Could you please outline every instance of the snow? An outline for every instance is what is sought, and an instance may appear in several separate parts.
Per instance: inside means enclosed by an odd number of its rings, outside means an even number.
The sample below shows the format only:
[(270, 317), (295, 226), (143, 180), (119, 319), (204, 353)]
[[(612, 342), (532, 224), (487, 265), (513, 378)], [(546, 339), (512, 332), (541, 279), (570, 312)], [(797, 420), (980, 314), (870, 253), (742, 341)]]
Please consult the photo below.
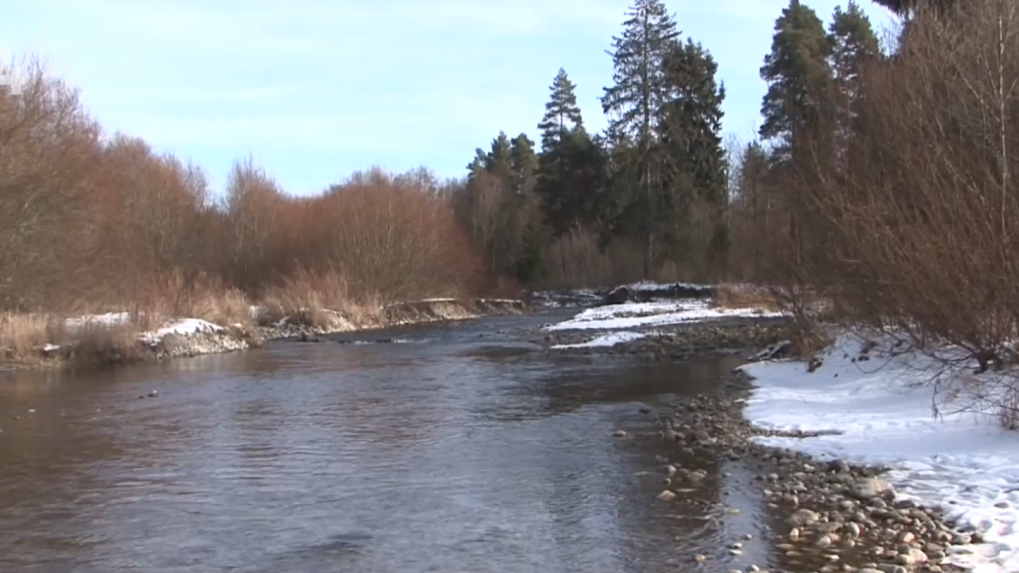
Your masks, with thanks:
[[(189, 336), (201, 333), (221, 333), (226, 331), (223, 327), (201, 319), (193, 318), (175, 318), (164, 321), (161, 327), (155, 330), (139, 333), (139, 340), (151, 345), (156, 345), (166, 336), (170, 334)], [(132, 316), (129, 312), (113, 312), (104, 314), (88, 315), (65, 319), (65, 326), (72, 331), (86, 326), (105, 327), (112, 327), (130, 323)], [(50, 351), (60, 348), (53, 347)]]
[(629, 290), (639, 292), (663, 292), (677, 287), (692, 290), (708, 290), (712, 288), (711, 286), (698, 284), (678, 282), (674, 283), (660, 283), (649, 281), (640, 281), (629, 285), (625, 285)]
[(215, 324), (201, 319), (189, 318), (172, 320), (166, 323), (159, 329), (142, 333), (138, 336), (141, 340), (150, 344), (156, 344), (166, 336), (172, 334), (183, 336), (189, 336), (202, 333), (220, 333), (225, 332), (224, 328)]
[(768, 312), (758, 309), (730, 309), (713, 307), (706, 301), (693, 299), (623, 304), (598, 307), (585, 310), (571, 319), (546, 327), (548, 331), (569, 330), (617, 330), (651, 326), (656, 326), (731, 317), (778, 317), (780, 313)]
[(121, 325), (130, 322), (131, 318), (131, 314), (127, 312), (110, 312), (112, 313), (85, 315), (79, 317), (69, 318), (65, 320), (65, 326), (70, 330), (74, 330), (82, 327), (89, 326), (105, 327)]
[[(796, 450), (822, 459), (841, 458), (853, 463), (885, 465), (893, 469), (887, 478), (899, 495), (930, 507), (943, 507), (949, 519), (961, 526), (970, 526), (983, 533), (984, 543), (951, 550), (948, 561), (981, 573), (1019, 572), (1019, 445), (1019, 433), (1004, 430), (998, 425), (992, 399), (996, 386), (993, 374), (972, 375), (973, 364), (948, 370), (932, 358), (901, 348), (893, 353), (890, 338), (882, 338), (876, 348), (867, 352), (861, 338), (843, 333), (821, 357), (822, 364), (811, 374), (803, 361), (781, 361), (750, 364), (742, 367), (758, 387), (747, 402), (745, 416), (756, 426), (769, 429), (823, 432), (827, 434), (809, 438), (761, 437), (755, 439), (767, 445)], [(940, 390), (936, 399), (933, 382), (935, 375)], [(871, 357), (864, 361), (858, 359), (863, 353)], [(933, 416), (935, 405), (940, 416)]]
[(612, 347), (618, 344), (634, 341), (645, 337), (646, 333), (630, 332), (625, 331), (621, 332), (612, 332), (595, 338), (583, 343), (556, 345), (552, 346), (552, 349), (571, 349), (582, 348), (605, 347)]

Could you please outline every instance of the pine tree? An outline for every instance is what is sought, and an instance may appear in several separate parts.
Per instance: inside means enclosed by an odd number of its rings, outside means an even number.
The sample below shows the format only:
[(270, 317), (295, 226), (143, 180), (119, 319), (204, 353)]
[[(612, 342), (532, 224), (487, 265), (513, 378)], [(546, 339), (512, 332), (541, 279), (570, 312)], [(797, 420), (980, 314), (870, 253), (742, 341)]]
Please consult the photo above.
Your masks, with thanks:
[(571, 82), (565, 70), (560, 68), (550, 87), (550, 98), (545, 107), (545, 114), (538, 126), (542, 133), (542, 146), (543, 152), (549, 150), (555, 145), (562, 142), (570, 132), (583, 127), (583, 122), (581, 112), (578, 106), (575, 93), (576, 85)]
[(761, 138), (775, 143), (776, 159), (790, 160), (796, 151), (795, 141), (805, 129), (814, 125), (824, 111), (821, 96), (829, 84), (831, 72), (828, 62), (831, 49), (828, 37), (821, 21), (813, 10), (798, 0), (791, 0), (775, 23), (772, 46), (759, 73), (769, 86), (763, 99), (761, 111), (764, 120), (759, 131)]
[(511, 167), (513, 175), (513, 187), (515, 192), (530, 199), (536, 185), (538, 174), (538, 159), (534, 149), (534, 142), (529, 139), (526, 134), (522, 133), (511, 141)]
[(863, 11), (855, 0), (849, 0), (846, 11), (840, 6), (836, 6), (828, 32), (831, 46), (830, 63), (836, 81), (854, 96), (859, 92), (859, 79), (861, 66), (881, 57), (880, 45), (869, 18)]
[(671, 99), (661, 109), (660, 136), (666, 159), (665, 188), (661, 203), (662, 211), (672, 214), (672, 242), (676, 245), (690, 245), (693, 238), (693, 210), (695, 202), (707, 207), (707, 221), (711, 235), (708, 244), (714, 250), (708, 255), (720, 261), (728, 242), (725, 221), (727, 201), (727, 162), (721, 134), (725, 88), (716, 81), (717, 65), (710, 53), (700, 44), (688, 39), (685, 44), (677, 45), (664, 61), (665, 76)]
[(863, 65), (878, 60), (882, 56), (879, 44), (868, 17), (854, 0), (850, 0), (845, 11), (839, 5), (835, 8), (829, 30), (829, 41), (832, 47), (830, 63), (839, 96), (835, 113), (836, 142), (838, 147), (838, 156), (844, 159), (844, 151), (852, 136), (854, 122), (863, 96), (860, 73)]
[(964, 0), (872, 0), (877, 4), (882, 6), (903, 17), (908, 17), (912, 15), (918, 7), (922, 6), (931, 8), (938, 12), (945, 13), (959, 5), (963, 4)]
[(550, 101), (545, 105), (546, 112), (538, 126), (542, 131), (542, 152), (539, 158), (538, 179), (536, 190), (541, 199), (543, 217), (554, 238), (560, 237), (571, 229), (583, 223), (587, 219), (582, 207), (585, 201), (584, 195), (593, 191), (580, 183), (578, 173), (588, 168), (582, 163), (588, 159), (578, 154), (577, 148), (588, 137), (584, 129), (581, 111), (577, 105), (574, 91), (576, 86), (568, 78), (564, 69), (560, 69), (550, 89)]
[(635, 194), (623, 204), (621, 212), (627, 220), (624, 226), (642, 233), (645, 244), (643, 271), (645, 278), (649, 278), (655, 259), (655, 240), (658, 233), (656, 205), (661, 189), (662, 161), (656, 139), (660, 111), (666, 102), (668, 95), (663, 63), (676, 44), (680, 33), (674, 20), (661, 0), (636, 0), (628, 11), (622, 35), (613, 37), (612, 51), (613, 65), (613, 85), (605, 88), (601, 99), (604, 112), (609, 116), (609, 131), (632, 137), (636, 144), (636, 152), (629, 160), (637, 164)]

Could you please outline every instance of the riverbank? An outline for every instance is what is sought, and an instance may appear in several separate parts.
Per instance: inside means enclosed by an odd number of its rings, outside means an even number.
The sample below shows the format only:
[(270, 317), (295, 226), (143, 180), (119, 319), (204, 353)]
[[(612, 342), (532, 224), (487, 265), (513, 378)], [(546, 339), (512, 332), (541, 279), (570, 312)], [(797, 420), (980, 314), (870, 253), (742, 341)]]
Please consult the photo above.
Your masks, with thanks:
[[(1008, 373), (973, 374), (972, 365), (953, 363), (951, 348), (939, 354), (944, 363), (916, 352), (892, 336), (861, 337), (843, 332), (822, 353), (802, 359), (756, 361), (736, 368), (714, 393), (674, 404), (674, 411), (660, 414), (650, 435), (694, 454), (744, 461), (756, 468), (755, 480), (770, 507), (785, 516), (782, 526), (771, 531), (791, 570), (838, 571), (845, 565), (868, 573), (883, 572), (971, 570), (978, 573), (1001, 573), (1019, 571), (1019, 438), (1015, 432), (1014, 385)], [(668, 347), (669, 341), (680, 349), (664, 356), (680, 359), (720, 352), (709, 342), (720, 332), (729, 332), (718, 344), (738, 346), (755, 338), (749, 335), (741, 341), (737, 332), (771, 332), (760, 340), (770, 348), (748, 359), (773, 355), (783, 335), (779, 324), (753, 326), (753, 318), (742, 324), (688, 324), (671, 333), (611, 332), (580, 343), (558, 345), (562, 351), (648, 356), (640, 346)], [(671, 501), (705, 476), (674, 465), (664, 465), (662, 500)], [(696, 351), (690, 339), (700, 341), (706, 351)]]
[[(884, 572), (970, 570), (980, 573), (1019, 572), (1019, 451), (1019, 400), (1013, 372), (973, 374), (974, 364), (959, 361), (951, 348), (940, 349), (936, 358), (909, 349), (905, 342), (887, 334), (861, 338), (833, 325), (833, 344), (818, 354), (776, 361), (789, 346), (790, 325), (775, 313), (759, 308), (732, 309), (697, 300), (655, 301), (597, 307), (542, 329), (542, 341), (549, 352), (632, 356), (644, 360), (685, 360), (696, 357), (743, 352), (750, 363), (736, 369), (714, 394), (675, 403), (674, 412), (660, 413), (650, 437), (678, 446), (683, 452), (745, 462), (757, 469), (755, 480), (770, 507), (785, 517), (781, 525), (771, 531), (789, 569), (795, 570)], [(657, 461), (666, 486), (658, 496), (668, 503), (705, 478), (703, 472)]]
[(287, 312), (277, 307), (252, 306), (246, 320), (221, 324), (198, 318), (173, 318), (136, 313), (119, 312), (64, 318), (35, 315), (5, 315), (0, 318), (0, 330), (4, 334), (0, 364), (1, 369), (89, 367), (241, 351), (256, 348), (268, 341), (314, 337), (345, 332), (379, 329), (400, 325), (471, 319), (488, 315), (523, 313), (528, 307), (520, 300), (479, 298), (471, 299), (440, 298), (395, 303), (372, 309), (359, 308), (355, 311), (342, 312), (326, 309), (303, 309)]
[[(799, 571), (840, 571), (847, 570), (891, 573), (912, 570), (935, 571), (947, 570), (946, 556), (981, 539), (978, 534), (956, 530), (945, 511), (932, 507), (924, 507), (896, 492), (884, 466), (856, 464), (837, 458), (822, 460), (798, 451), (767, 445), (767, 439), (806, 440), (815, 434), (804, 431), (763, 429), (744, 416), (744, 404), (754, 393), (752, 378), (739, 368), (719, 384), (718, 391), (692, 399), (674, 401), (672, 412), (658, 413), (657, 430), (649, 435), (693, 454), (721, 460), (740, 460), (754, 468), (753, 480), (771, 509), (783, 516), (781, 527), (772, 528), (773, 545), (783, 552), (784, 568)], [(686, 488), (696, 485), (704, 476), (659, 458), (659, 467), (664, 487), (658, 499), (670, 503)]]

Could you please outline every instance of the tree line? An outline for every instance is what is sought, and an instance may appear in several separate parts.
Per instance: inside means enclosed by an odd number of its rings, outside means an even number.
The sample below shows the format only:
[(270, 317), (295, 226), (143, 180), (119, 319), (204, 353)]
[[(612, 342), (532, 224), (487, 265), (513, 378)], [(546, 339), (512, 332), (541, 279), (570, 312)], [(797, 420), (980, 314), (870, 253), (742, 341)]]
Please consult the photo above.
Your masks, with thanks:
[(233, 167), (224, 199), (212, 199), (202, 169), (125, 136), (105, 137), (98, 122), (84, 111), (74, 90), (41, 72), (31, 75), (19, 98), (0, 92), (0, 301), (5, 309), (63, 309), (178, 300), (203, 284), (255, 299), (286, 289), (307, 291), (303, 305), (348, 299), (364, 302), (546, 287), (609, 285), (637, 279), (745, 280), (773, 286), (806, 328), (820, 307), (850, 320), (897, 326), (922, 338), (954, 340), (990, 365), (1019, 321), (1016, 213), (1016, 87), (1019, 83), (1019, 16), (1014, 0), (879, 1), (901, 13), (902, 29), (884, 50), (861, 7), (852, 0), (834, 11), (827, 26), (805, 2), (793, 0), (775, 17), (772, 47), (762, 56), (761, 77), (767, 84), (757, 138), (741, 142), (725, 141), (720, 128), (725, 90), (710, 52), (694, 39), (684, 37), (660, 0), (635, 0), (610, 48), (615, 72), (600, 101), (609, 126), (597, 134), (588, 131), (567, 71), (555, 73), (537, 136), (496, 134), (488, 148), (477, 150), (461, 180), (439, 181), (425, 169), (403, 174), (365, 170), (313, 197), (291, 197), (259, 167), (246, 160)]
[[(762, 217), (769, 226), (775, 223), (762, 209), (779, 210), (778, 198), (760, 196), (764, 171), (775, 173), (794, 148), (792, 133), (808, 114), (807, 88), (831, 81), (852, 92), (857, 69), (866, 61), (883, 57), (869, 19), (854, 0), (836, 10), (827, 29), (809, 6), (793, 0), (775, 22), (775, 39), (760, 74), (770, 87), (763, 101), (760, 138), (735, 149), (721, 134), (725, 87), (718, 77), (718, 65), (707, 48), (683, 34), (662, 0), (635, 0), (628, 10), (620, 34), (612, 39), (613, 78), (601, 97), (602, 110), (609, 120), (606, 130), (593, 134), (586, 128), (568, 72), (561, 68), (553, 79), (540, 129), (540, 147), (524, 132), (512, 138), (500, 132), (487, 149), (478, 149), (458, 192), (456, 212), (484, 250), (492, 270), (523, 282), (578, 286), (584, 283), (656, 278), (711, 280), (738, 275), (751, 278), (756, 256), (747, 252), (746, 219)], [(597, 268), (583, 268), (576, 259), (593, 258)]]

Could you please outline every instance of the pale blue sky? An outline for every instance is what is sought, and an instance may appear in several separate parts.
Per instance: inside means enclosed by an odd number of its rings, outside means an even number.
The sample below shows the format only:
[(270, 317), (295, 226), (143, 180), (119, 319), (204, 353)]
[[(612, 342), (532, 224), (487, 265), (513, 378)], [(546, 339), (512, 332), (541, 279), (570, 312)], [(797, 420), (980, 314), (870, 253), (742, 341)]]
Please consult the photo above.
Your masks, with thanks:
[[(374, 165), (401, 171), (424, 164), (441, 176), (461, 176), (476, 147), (486, 147), (501, 128), (512, 136), (522, 131), (538, 141), (537, 128), (552, 79), (561, 65), (578, 86), (578, 99), (587, 124), (596, 131), (605, 125), (598, 98), (611, 79), (610, 36), (619, 33), (630, 0), (376, 0), (4, 0), (0, 13), (0, 48), (8, 54), (38, 53), (52, 71), (80, 88), (85, 104), (106, 128), (145, 137), (158, 151), (169, 151), (203, 165), (218, 191), (233, 160), (251, 154), (291, 193), (315, 192), (357, 170)], [(683, 32), (704, 44), (717, 58), (727, 90), (725, 129), (746, 137), (756, 128), (764, 85), (757, 72), (770, 43), (773, 23), (788, 0), (667, 0)], [(888, 27), (892, 21), (884, 10), (861, 1), (878, 28)], [(839, 0), (808, 0), (809, 4), (826, 20)]]

